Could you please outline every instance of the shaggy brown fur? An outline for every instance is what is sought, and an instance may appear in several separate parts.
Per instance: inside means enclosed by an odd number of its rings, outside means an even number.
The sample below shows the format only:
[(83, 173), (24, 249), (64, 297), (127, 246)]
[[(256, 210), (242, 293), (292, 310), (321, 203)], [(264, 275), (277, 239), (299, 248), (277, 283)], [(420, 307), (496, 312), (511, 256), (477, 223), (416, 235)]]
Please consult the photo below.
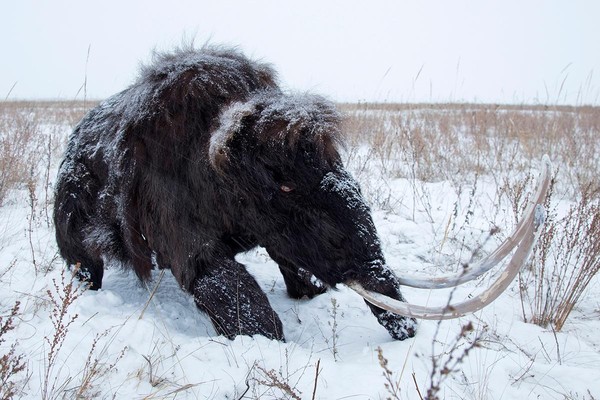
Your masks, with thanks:
[[(355, 181), (344, 171), (338, 152), (340, 116), (330, 102), (318, 96), (282, 94), (271, 67), (249, 60), (237, 51), (212, 47), (199, 50), (186, 49), (156, 56), (153, 63), (143, 68), (139, 79), (132, 86), (102, 103), (86, 115), (72, 134), (59, 174), (54, 217), (59, 251), (70, 265), (81, 264), (80, 277), (89, 281), (94, 289), (101, 288), (104, 262), (114, 260), (132, 268), (141, 280), (148, 279), (153, 267), (170, 268), (182, 288), (192, 293), (198, 307), (209, 314), (218, 332), (231, 338), (239, 334), (259, 334), (283, 340), (282, 324), (253, 277), (233, 257), (260, 244), (280, 266), (290, 297), (314, 296), (335, 285), (357, 279), (364, 287), (402, 300), (397, 280), (385, 264), (373, 222)], [(379, 320), (397, 340), (414, 335), (414, 321), (370, 307)]]

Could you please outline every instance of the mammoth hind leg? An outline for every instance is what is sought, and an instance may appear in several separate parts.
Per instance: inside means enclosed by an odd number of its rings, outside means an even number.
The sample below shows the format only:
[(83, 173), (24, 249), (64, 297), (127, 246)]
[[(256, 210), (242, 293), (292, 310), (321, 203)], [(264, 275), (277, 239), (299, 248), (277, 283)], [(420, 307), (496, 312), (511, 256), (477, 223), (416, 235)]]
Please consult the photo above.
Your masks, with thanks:
[(77, 223), (80, 221), (67, 221), (71, 224), (66, 223), (62, 226), (57, 226), (57, 243), (59, 247), (61, 256), (65, 259), (68, 267), (75, 277), (77, 277), (80, 281), (88, 283), (91, 290), (96, 290), (101, 289), (104, 270), (104, 263), (101, 257), (92, 252), (84, 245), (83, 228), (81, 228), (82, 223)]
[(102, 284), (103, 272), (104, 272), (103, 263), (101, 260), (97, 261), (93, 261), (90, 259), (85, 259), (83, 258), (73, 264), (69, 264), (69, 266), (76, 277), (80, 281), (89, 283), (89, 289), (93, 290), (97, 290), (101, 288)]
[(222, 265), (210, 270), (203, 276), (196, 279), (192, 289), (195, 302), (198, 307), (208, 314), (217, 332), (231, 339), (238, 335), (251, 335), (259, 334), (272, 339), (284, 340), (282, 324), (278, 316), (272, 308), (265, 294), (252, 276), (248, 273), (243, 265), (231, 260), (225, 260)]

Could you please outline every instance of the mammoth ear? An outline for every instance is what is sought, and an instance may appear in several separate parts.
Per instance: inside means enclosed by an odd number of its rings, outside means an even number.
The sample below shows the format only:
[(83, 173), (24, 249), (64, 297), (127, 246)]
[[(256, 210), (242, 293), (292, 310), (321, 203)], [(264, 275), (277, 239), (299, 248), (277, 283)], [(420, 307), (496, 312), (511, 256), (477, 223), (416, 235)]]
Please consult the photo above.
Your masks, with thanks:
[(214, 169), (221, 173), (225, 172), (232, 158), (232, 149), (231, 147), (233, 140), (239, 133), (242, 130), (244, 118), (255, 113), (255, 105), (250, 102), (235, 102), (226, 107), (219, 117), (219, 128), (212, 134), (209, 146), (209, 159), (210, 163)]

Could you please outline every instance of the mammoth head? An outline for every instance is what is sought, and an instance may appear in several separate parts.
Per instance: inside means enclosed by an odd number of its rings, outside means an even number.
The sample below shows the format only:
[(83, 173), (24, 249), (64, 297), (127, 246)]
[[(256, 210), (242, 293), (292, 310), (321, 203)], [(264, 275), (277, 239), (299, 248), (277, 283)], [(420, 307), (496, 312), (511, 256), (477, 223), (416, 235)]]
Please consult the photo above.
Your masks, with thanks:
[(281, 263), (290, 263), (309, 271), (323, 281), (332, 285), (342, 282), (347, 272), (370, 262), (382, 263), (382, 255), (370, 212), (363, 199), (357, 184), (343, 167), (338, 150), (341, 117), (332, 104), (319, 96), (309, 95), (290, 95), (269, 92), (259, 94), (249, 101), (231, 104), (221, 115), (219, 129), (214, 132), (210, 142), (209, 157), (212, 166), (226, 183), (228, 192), (235, 194), (244, 206), (244, 212), (240, 218), (245, 227), (274, 258)]

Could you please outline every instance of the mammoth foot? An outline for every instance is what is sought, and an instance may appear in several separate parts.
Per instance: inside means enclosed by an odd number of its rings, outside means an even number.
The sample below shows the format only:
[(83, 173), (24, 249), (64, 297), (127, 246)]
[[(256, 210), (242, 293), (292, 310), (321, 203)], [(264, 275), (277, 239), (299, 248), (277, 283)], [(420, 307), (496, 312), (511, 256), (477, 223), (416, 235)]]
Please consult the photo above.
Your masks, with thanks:
[(403, 340), (414, 337), (416, 333), (417, 323), (416, 319), (408, 317), (401, 316), (388, 311), (386, 311), (372, 307), (372, 310), (378, 321), (389, 333), (395, 340)]
[(227, 260), (225, 265), (217, 270), (210, 271), (207, 275), (197, 279), (193, 287), (193, 293), (196, 305), (209, 315), (214, 327), (218, 333), (232, 339), (239, 335), (245, 335), (252, 336), (258, 334), (271, 339), (284, 340), (282, 324), (278, 316), (272, 308), (266, 296), (252, 276), (245, 270), (244, 266), (234, 261)]
[(102, 285), (103, 272), (103, 262), (93, 262), (87, 259), (83, 262), (78, 262), (71, 264), (69, 264), (68, 268), (71, 272), (78, 280), (82, 282), (86, 282), (89, 286), (89, 290), (97, 290), (101, 289)]
[(319, 280), (311, 273), (305, 269), (299, 268), (287, 263), (280, 263), (280, 270), (285, 282), (288, 294), (291, 298), (300, 299), (304, 297), (312, 298), (318, 295), (326, 292), (327, 288), (324, 283)]

